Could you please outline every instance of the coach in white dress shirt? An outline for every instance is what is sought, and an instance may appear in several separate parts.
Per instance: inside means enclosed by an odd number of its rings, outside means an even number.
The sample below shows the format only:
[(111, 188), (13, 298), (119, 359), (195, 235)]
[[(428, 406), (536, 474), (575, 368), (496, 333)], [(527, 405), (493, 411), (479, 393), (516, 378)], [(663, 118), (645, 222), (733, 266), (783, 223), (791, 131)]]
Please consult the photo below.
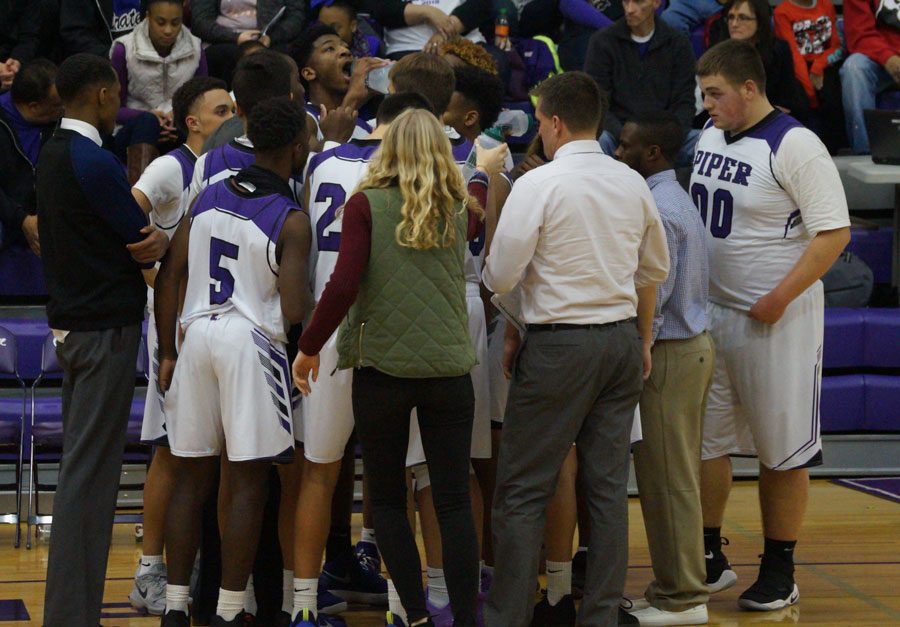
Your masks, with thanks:
[[(553, 494), (560, 466), (575, 441), (591, 515), (592, 541), (579, 625), (615, 625), (627, 567), (627, 483), (630, 429), (644, 378), (650, 371), (650, 357), (641, 338), (650, 337), (657, 285), (667, 277), (669, 262), (665, 234), (651, 192), (640, 175), (602, 153), (596, 138), (603, 114), (600, 89), (587, 74), (572, 71), (549, 79), (539, 86), (536, 112), (545, 152), (553, 161), (522, 176), (515, 184), (501, 215), (482, 277), (487, 288), (501, 296), (519, 285), (522, 319), (528, 331), (522, 339), (511, 324), (506, 338), (505, 365), (512, 377), (499, 456), (496, 493), (493, 508), (495, 575), (485, 612), (487, 626), (522, 627), (530, 624), (546, 505)], [(638, 292), (643, 308), (638, 311)]]

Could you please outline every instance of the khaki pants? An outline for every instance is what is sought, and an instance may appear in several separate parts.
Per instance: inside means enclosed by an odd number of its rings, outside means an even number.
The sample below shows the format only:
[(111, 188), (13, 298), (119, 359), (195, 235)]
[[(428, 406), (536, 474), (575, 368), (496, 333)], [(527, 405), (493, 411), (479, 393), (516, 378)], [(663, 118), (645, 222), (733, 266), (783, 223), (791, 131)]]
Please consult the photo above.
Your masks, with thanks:
[(635, 469), (655, 580), (646, 588), (645, 597), (656, 608), (668, 611), (683, 611), (708, 601), (705, 567), (700, 494), (700, 461), (703, 415), (714, 366), (715, 350), (711, 337), (705, 332), (691, 339), (659, 341), (652, 349), (652, 372), (644, 387), (640, 402), (643, 439), (634, 452)]

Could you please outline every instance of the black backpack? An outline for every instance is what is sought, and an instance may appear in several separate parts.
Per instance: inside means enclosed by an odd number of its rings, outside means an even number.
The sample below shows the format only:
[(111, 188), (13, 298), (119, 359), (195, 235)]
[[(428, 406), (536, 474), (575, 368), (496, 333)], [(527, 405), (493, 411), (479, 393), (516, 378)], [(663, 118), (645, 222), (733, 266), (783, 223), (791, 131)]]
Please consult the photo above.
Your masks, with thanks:
[(826, 307), (866, 307), (869, 303), (873, 289), (873, 272), (864, 261), (854, 254), (845, 251), (838, 258), (829, 270), (825, 273), (821, 279), (824, 285), (824, 299)]

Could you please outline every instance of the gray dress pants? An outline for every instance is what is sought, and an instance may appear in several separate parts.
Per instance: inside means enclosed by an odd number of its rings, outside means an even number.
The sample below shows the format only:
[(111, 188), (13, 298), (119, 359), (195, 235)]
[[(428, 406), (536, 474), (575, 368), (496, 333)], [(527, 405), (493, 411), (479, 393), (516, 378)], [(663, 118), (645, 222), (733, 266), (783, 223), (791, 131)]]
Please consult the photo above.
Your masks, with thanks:
[(624, 587), (627, 565), (627, 485), (631, 425), (642, 387), (642, 344), (633, 320), (595, 327), (529, 330), (519, 354), (510, 390), (499, 453), (497, 479), (492, 515), (496, 570), (484, 614), (488, 627), (527, 627), (531, 620), (546, 506), (553, 495), (561, 464), (575, 442), (591, 519), (591, 547), (587, 567), (585, 591), (579, 614), (579, 626), (594, 627), (617, 625), (617, 610)]
[(129, 413), (135, 387), (136, 361), (141, 334), (140, 323), (101, 331), (71, 332), (57, 348), (57, 356), (64, 372), (62, 392), (63, 454), (53, 509), (52, 534), (49, 553), (43, 624), (47, 627), (95, 627), (99, 624), (110, 543)]

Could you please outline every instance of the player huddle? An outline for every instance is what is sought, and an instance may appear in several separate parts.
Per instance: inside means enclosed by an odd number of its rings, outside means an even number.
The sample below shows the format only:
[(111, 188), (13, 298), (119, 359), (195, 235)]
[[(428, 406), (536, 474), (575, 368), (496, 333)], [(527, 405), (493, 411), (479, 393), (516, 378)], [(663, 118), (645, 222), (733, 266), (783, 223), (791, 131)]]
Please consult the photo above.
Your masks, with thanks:
[[(308, 89), (316, 77), (274, 52), (260, 51), (240, 61), (232, 83), (243, 134), (201, 155), (201, 146), (224, 118), (228, 94), (217, 80), (193, 78), (175, 95), (175, 112), (189, 134), (186, 145), (152, 163), (134, 189), (137, 200), (172, 240), (153, 284), (148, 339), (153, 365), (142, 439), (159, 446), (149, 480), (166, 486), (158, 502), (147, 502), (149, 532), (131, 600), (161, 617), (163, 626), (189, 625), (190, 579), (201, 534), (200, 509), (219, 481), (219, 527), (222, 538), (222, 575), (214, 625), (239, 625), (254, 612), (247, 585), (257, 549), (271, 463), (277, 461), (282, 482), (278, 529), (283, 561), (283, 601), (278, 626), (340, 625), (347, 600), (390, 605), (385, 624), (484, 624), (474, 611), (479, 593), (488, 591), (493, 570), (491, 519), (497, 451), (509, 383), (502, 375), (515, 356), (503, 353), (507, 322), (487, 300), (481, 271), (513, 182), (505, 168), (506, 147), (484, 150), (476, 140), (498, 115), (504, 86), (473, 67), (454, 70), (442, 58), (418, 52), (391, 68), (392, 94), (383, 99), (374, 121), (360, 119), (356, 111), (309, 109), (292, 97), (299, 77)], [(700, 61), (700, 82), (711, 117), (698, 142), (689, 191), (708, 232), (709, 274), (708, 328), (718, 353), (703, 426), (702, 465), (703, 503), (707, 582), (714, 592), (735, 583), (721, 548), (720, 530), (730, 482), (729, 454), (759, 455), (766, 549), (759, 580), (741, 599), (747, 609), (772, 609), (797, 602), (792, 558), (773, 554), (793, 551), (802, 515), (808, 467), (821, 461), (818, 415), (823, 313), (820, 277), (849, 224), (839, 180), (821, 142), (791, 118), (768, 107), (757, 53), (729, 44)], [(474, 406), (467, 477), (477, 546), (469, 546), (469, 531), (447, 538), (453, 515), (446, 489), (455, 460), (442, 458), (440, 432), (428, 426), (435, 408), (420, 405), (399, 438), (365, 429), (364, 458), (380, 434), (383, 464), (363, 470), (374, 480), (375, 520), (366, 502), (362, 541), (353, 549), (349, 543), (348, 466), (352, 467), (354, 427), (361, 429), (358, 390), (367, 322), (350, 313), (352, 331), (328, 329), (322, 321), (355, 298), (359, 287), (343, 280), (374, 260), (380, 223), (375, 194), (369, 194), (369, 223), (344, 219), (346, 205), (360, 187), (372, 187), (380, 169), (397, 162), (401, 189), (407, 172), (425, 172), (400, 140), (440, 142), (435, 154), (419, 154), (421, 162), (443, 163), (463, 176), (424, 177), (408, 184), (463, 194), (459, 227), (467, 236), (459, 268), (464, 294), (447, 294), (448, 307), (464, 307)], [(411, 601), (420, 572), (416, 550), (409, 569), (390, 563), (393, 583), (382, 579), (374, 528), (387, 529), (384, 486), (394, 486), (401, 458), (415, 492), (427, 557), (428, 593), (424, 609)], [(315, 346), (315, 363), (298, 353), (290, 328), (305, 327), (301, 347)], [(572, 592), (570, 581), (554, 580), (551, 604)], [(598, 624), (637, 622), (626, 613), (611, 611)], [(385, 279), (385, 285), (408, 284), (408, 294), (416, 294), (416, 276)], [(410, 241), (421, 241), (423, 224), (411, 219)], [(641, 624), (687, 624), (663, 620), (644, 612)], [(438, 120), (448, 123), (448, 138), (432, 136)], [(481, 583), (469, 553), (470, 548), (481, 554)], [(307, 58), (319, 52), (327, 32), (314, 41)], [(158, 597), (148, 602), (147, 584), (155, 582)], [(417, 349), (427, 353), (432, 338), (423, 336)], [(365, 250), (352, 250), (348, 242), (371, 242)]]

